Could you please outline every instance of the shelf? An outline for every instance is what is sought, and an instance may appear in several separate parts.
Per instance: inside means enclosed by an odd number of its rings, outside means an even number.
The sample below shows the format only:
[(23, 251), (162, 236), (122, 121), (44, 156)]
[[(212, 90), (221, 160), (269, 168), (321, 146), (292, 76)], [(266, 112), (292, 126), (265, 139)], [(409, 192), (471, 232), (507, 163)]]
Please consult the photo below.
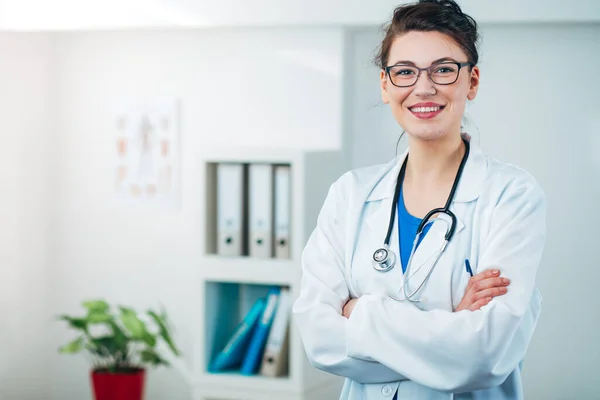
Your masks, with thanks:
[[(224, 148), (204, 148), (201, 155), (198, 184), (202, 191), (202, 211), (199, 220), (201, 236), (197, 271), (200, 285), (203, 312), (200, 318), (201, 333), (195, 363), (197, 400), (262, 400), (269, 398), (284, 400), (323, 400), (339, 397), (339, 385), (332, 391), (326, 391), (339, 383), (340, 378), (314, 368), (307, 359), (299, 334), (290, 315), (287, 342), (285, 371), (278, 371), (283, 377), (269, 377), (256, 373), (250, 376), (239, 373), (239, 357), (221, 372), (214, 372), (214, 360), (238, 331), (240, 323), (259, 298), (264, 298), (273, 287), (288, 288), (293, 300), (299, 293), (302, 275), (302, 251), (316, 224), (318, 214), (332, 183), (344, 173), (345, 156), (340, 151), (310, 151), (294, 149), (249, 149), (232, 146)], [(231, 173), (231, 193), (219, 193), (219, 189), (228, 188), (217, 184), (223, 180), (223, 173)], [(276, 187), (288, 188), (288, 199), (277, 200)], [(265, 179), (265, 169), (258, 164), (272, 164), (273, 180)], [(282, 209), (287, 216), (276, 218), (276, 204), (290, 204)], [(265, 190), (272, 192), (273, 197), (257, 196), (266, 180)], [(286, 238), (284, 251), (275, 247), (279, 236)], [(254, 209), (250, 206), (264, 205), (272, 202), (273, 214), (260, 207)], [(276, 172), (287, 169), (289, 173), (282, 173), (283, 184), (278, 185)], [(277, 219), (287, 221), (287, 226), (277, 232)], [(230, 205), (227, 201), (241, 197), (241, 204)], [(260, 247), (272, 237), (273, 248)], [(219, 164), (238, 164), (233, 167), (220, 169)], [(272, 232), (261, 228), (266, 224), (271, 225)], [(265, 197), (253, 203), (248, 198)], [(222, 211), (227, 208), (228, 213), (219, 213), (219, 203)], [(273, 217), (270, 222), (264, 215)], [(229, 214), (229, 218), (219, 219)]]
[(221, 387), (240, 388), (247, 390), (259, 390), (263, 391), (267, 390), (271, 391), (289, 391), (294, 389), (291, 386), (293, 383), (292, 379), (288, 377), (272, 378), (259, 375), (250, 376), (246, 376), (239, 373), (231, 372), (225, 373), (203, 373), (198, 383), (203, 386), (208, 385), (213, 385)]
[[(238, 361), (230, 361), (228, 366), (223, 366), (221, 370), (213, 372), (211, 367), (217, 356), (227, 345), (232, 338), (239, 334), (238, 330), (248, 314), (260, 299), (266, 300), (271, 290), (277, 286), (261, 284), (248, 284), (237, 282), (225, 282), (205, 281), (204, 287), (205, 301), (204, 325), (205, 349), (202, 372), (217, 375), (230, 373), (237, 374), (242, 364)], [(245, 352), (252, 337), (251, 331), (250, 336), (246, 336), (238, 340), (237, 346), (244, 346), (241, 351)], [(250, 377), (260, 376), (260, 364), (258, 369)], [(289, 288), (283, 285), (278, 288)], [(239, 351), (231, 354), (239, 355)], [(240, 340), (247, 344), (240, 344)], [(241, 378), (246, 376), (238, 374)], [(290, 376), (288, 371), (285, 376)]]
[(201, 262), (202, 278), (207, 281), (245, 283), (257, 284), (286, 285), (290, 286), (299, 280), (301, 273), (293, 260), (284, 259), (241, 257), (226, 257), (214, 255), (206, 255)]
[(195, 383), (194, 391), (199, 395), (196, 399), (209, 400), (239, 399), (248, 400), (263, 400), (267, 399), (288, 400), (321, 399), (337, 399), (342, 390), (343, 378), (329, 380), (322, 384), (306, 388), (295, 387), (295, 382), (287, 378), (248, 377), (233, 373), (226, 374), (203, 374)]
[[(231, 162), (256, 163), (261, 163), (284, 164), (300, 162), (305, 155), (304, 151), (295, 149), (279, 148), (274, 149), (266, 148), (249, 148), (224, 146), (225, 147), (212, 147), (206, 150), (202, 155), (204, 162), (211, 163)], [(327, 153), (324, 151), (319, 151), (319, 153)]]

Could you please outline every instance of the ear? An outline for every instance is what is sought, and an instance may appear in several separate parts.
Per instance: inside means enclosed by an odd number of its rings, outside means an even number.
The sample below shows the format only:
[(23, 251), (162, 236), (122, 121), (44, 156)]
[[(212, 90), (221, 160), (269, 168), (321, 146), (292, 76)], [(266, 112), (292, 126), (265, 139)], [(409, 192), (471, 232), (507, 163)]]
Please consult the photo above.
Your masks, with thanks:
[(480, 78), (480, 71), (478, 66), (474, 66), (471, 71), (470, 84), (469, 93), (468, 91), (467, 98), (470, 100), (474, 100), (477, 94), (479, 86)]
[(380, 78), (381, 92), (382, 100), (385, 104), (389, 104), (390, 101), (390, 97), (388, 92), (387, 89), (388, 82), (385, 70), (381, 70), (380, 74)]

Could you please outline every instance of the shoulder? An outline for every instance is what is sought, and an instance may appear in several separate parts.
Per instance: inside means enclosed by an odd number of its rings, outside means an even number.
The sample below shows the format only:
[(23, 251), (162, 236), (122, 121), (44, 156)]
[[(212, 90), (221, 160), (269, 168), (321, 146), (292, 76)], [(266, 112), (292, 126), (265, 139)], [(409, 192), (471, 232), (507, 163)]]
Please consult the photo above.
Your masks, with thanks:
[(364, 204), (365, 200), (377, 193), (386, 192), (387, 186), (383, 183), (388, 181), (389, 171), (398, 163), (398, 158), (395, 158), (388, 163), (350, 169), (337, 178), (330, 186), (329, 190), (324, 203), (322, 213), (326, 215), (331, 214), (340, 216), (347, 215), (348, 212), (355, 212)]
[(487, 177), (484, 182), (482, 192), (494, 197), (498, 204), (505, 200), (521, 198), (525, 201), (531, 203), (545, 203), (546, 199), (545, 193), (533, 175), (524, 168), (514, 164), (502, 161), (490, 155), (485, 155), (487, 167)]
[(350, 169), (339, 177), (331, 186), (331, 190), (337, 195), (349, 200), (357, 193), (364, 193), (373, 190), (387, 174), (398, 162), (398, 158), (394, 158), (390, 162)]

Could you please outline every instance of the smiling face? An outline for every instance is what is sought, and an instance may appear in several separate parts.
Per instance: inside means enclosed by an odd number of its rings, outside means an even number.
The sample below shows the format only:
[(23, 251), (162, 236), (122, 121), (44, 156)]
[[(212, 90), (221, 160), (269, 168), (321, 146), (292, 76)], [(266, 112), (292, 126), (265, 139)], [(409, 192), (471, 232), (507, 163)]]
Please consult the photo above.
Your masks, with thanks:
[(418, 73), (413, 67), (423, 68), (436, 65), (430, 69), (432, 76), (426, 71), (422, 71), (416, 83), (408, 87), (398, 87), (393, 85), (385, 71), (380, 72), (381, 86), (383, 103), (389, 104), (396, 120), (410, 136), (423, 140), (436, 140), (448, 135), (459, 135), (463, 115), (467, 99), (472, 100), (476, 97), (479, 83), (479, 68), (467, 66), (458, 69), (458, 77), (455, 83), (445, 85), (433, 83), (430, 76), (438, 83), (451, 82), (452, 69), (457, 70), (457, 66), (446, 62), (468, 62), (467, 55), (450, 37), (438, 32), (429, 32), (411, 31), (395, 38), (390, 48), (387, 65), (399, 65), (390, 71), (395, 84), (412, 83), (410, 77)]

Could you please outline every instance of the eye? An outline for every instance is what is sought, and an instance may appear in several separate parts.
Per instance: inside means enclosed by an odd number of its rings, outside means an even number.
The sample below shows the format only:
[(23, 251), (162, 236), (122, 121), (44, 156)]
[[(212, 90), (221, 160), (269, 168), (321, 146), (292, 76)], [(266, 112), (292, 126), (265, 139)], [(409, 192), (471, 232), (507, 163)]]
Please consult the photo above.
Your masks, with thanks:
[(414, 74), (414, 71), (410, 69), (406, 68), (402, 68), (404, 69), (399, 69), (395, 71), (395, 75), (399, 76), (403, 75), (405, 76), (409, 75)]
[(446, 74), (453, 73), (456, 71), (455, 68), (454, 68), (450, 66), (441, 66), (437, 68), (434, 71), (435, 74)]
[(399, 65), (397, 65), (390, 69), (390, 74), (392, 77), (401, 79), (410, 78), (414, 76), (418, 71), (415, 71), (414, 67)]

